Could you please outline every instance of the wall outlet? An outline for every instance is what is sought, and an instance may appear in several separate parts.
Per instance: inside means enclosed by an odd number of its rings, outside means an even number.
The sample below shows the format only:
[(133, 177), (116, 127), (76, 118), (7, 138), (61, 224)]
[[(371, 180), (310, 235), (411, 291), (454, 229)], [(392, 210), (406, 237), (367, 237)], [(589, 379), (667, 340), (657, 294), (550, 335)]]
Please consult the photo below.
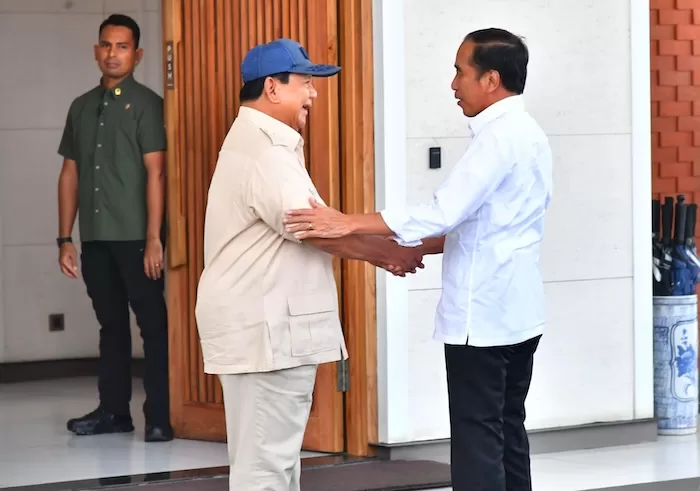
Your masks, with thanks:
[(49, 332), (55, 332), (64, 331), (65, 327), (64, 322), (64, 313), (58, 314), (49, 314)]

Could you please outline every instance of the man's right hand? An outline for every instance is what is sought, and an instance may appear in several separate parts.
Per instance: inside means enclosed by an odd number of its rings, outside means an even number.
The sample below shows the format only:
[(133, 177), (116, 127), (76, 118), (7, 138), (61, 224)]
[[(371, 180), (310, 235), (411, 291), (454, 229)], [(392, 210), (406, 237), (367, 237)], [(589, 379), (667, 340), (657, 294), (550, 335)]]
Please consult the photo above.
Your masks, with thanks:
[(71, 243), (65, 243), (61, 245), (59, 255), (59, 265), (63, 274), (70, 278), (77, 279), (78, 277), (78, 265), (77, 252), (75, 246)]
[(397, 276), (405, 277), (407, 273), (415, 273), (417, 269), (425, 267), (422, 262), (423, 252), (422, 247), (404, 247), (399, 245), (391, 238), (387, 238), (390, 249), (388, 252), (389, 260), (383, 262), (373, 263), (373, 264), (386, 270)]

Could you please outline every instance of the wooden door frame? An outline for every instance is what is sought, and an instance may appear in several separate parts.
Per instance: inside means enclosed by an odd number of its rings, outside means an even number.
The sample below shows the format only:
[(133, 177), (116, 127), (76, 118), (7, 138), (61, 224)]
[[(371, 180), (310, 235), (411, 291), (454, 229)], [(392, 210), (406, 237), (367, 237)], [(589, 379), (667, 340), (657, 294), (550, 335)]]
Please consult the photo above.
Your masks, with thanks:
[[(367, 0), (339, 0), (340, 10), (339, 43), (341, 72), (340, 82), (341, 150), (341, 180), (342, 210), (346, 213), (371, 213), (375, 211), (374, 112), (374, 92), (372, 2)], [(349, 356), (349, 387), (346, 397), (346, 451), (351, 455), (366, 456), (375, 454), (372, 444), (378, 442), (377, 381), (376, 268), (368, 263), (359, 261), (343, 261), (343, 295), (345, 334)]]
[[(372, 2), (365, 0), (339, 0), (338, 54), (342, 68), (340, 79), (340, 97), (341, 195), (342, 209), (347, 213), (370, 213), (375, 211), (374, 174), (373, 53)], [(173, 6), (173, 0), (162, 0), (164, 93), (166, 128), (170, 148), (167, 159), (168, 204), (168, 268), (166, 278), (171, 366), (170, 383), (171, 417), (176, 433), (187, 425), (188, 434), (209, 435), (222, 431), (218, 407), (211, 405), (212, 418), (200, 418), (196, 421), (185, 421), (179, 408), (183, 407), (185, 393), (180, 383), (185, 377), (187, 355), (182, 339), (191, 315), (179, 306), (187, 304), (187, 251), (186, 222), (187, 210), (183, 209), (183, 168), (185, 149), (178, 146), (178, 99), (168, 87), (168, 65), (177, 54), (182, 37), (180, 13)], [(345, 395), (346, 453), (356, 456), (374, 455), (373, 444), (378, 442), (377, 412), (376, 309), (376, 282), (374, 266), (358, 261), (342, 261), (342, 284), (345, 333), (349, 355), (349, 388)]]

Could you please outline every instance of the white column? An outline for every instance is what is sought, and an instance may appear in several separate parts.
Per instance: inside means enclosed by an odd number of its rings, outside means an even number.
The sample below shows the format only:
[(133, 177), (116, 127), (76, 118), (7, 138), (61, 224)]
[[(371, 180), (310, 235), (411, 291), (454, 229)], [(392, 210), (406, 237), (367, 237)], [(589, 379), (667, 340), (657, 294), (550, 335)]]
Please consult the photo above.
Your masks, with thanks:
[(632, 133), (632, 150), (633, 241), (634, 355), (634, 419), (644, 419), (653, 417), (653, 335), (652, 298), (653, 292), (651, 274), (652, 255), (651, 244), (651, 123), (650, 104), (651, 100), (650, 79), (650, 14), (648, 1), (630, 0), (631, 85)]
[[(376, 208), (380, 210), (389, 206), (404, 206), (406, 197), (406, 171), (405, 156), (406, 140), (405, 117), (404, 17), (403, 0), (373, 0), (375, 134)], [(408, 419), (408, 339), (407, 335), (408, 313), (408, 283), (402, 278), (398, 278), (378, 268), (377, 273), (377, 371), (379, 440), (383, 443), (403, 441), (409, 433), (410, 423)]]

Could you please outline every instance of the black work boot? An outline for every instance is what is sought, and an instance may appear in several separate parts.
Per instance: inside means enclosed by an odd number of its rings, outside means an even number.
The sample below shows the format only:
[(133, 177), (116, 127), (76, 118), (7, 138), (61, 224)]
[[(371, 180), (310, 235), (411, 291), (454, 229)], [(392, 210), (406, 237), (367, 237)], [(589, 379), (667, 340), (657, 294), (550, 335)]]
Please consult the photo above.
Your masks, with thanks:
[(173, 440), (174, 436), (172, 428), (170, 425), (153, 425), (147, 424), (145, 430), (145, 442), (167, 442)]
[(105, 411), (101, 407), (82, 417), (69, 420), (67, 424), (67, 429), (77, 435), (93, 435), (113, 433), (126, 433), (134, 431), (132, 419), (129, 415), (115, 415)]

